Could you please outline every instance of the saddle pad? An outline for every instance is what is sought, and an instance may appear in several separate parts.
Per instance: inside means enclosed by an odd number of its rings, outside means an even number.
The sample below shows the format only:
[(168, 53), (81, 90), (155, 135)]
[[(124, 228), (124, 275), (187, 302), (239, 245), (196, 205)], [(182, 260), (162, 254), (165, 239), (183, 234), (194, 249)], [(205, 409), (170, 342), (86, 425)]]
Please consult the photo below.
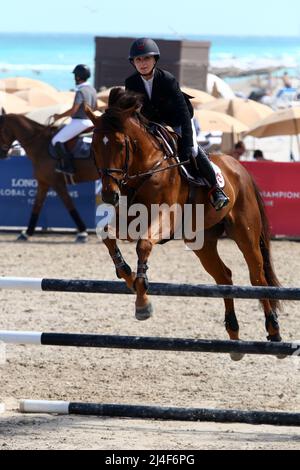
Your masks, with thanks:
[[(190, 174), (184, 166), (180, 166), (180, 170), (187, 179), (189, 181), (197, 186), (208, 186), (207, 182), (205, 178), (200, 178), (196, 180), (195, 179), (194, 177), (190, 175)], [(220, 188), (224, 188), (225, 184), (225, 180), (221, 171), (221, 170), (215, 163), (211, 161), (212, 166), (215, 172), (218, 185)]]
[[(85, 137), (83, 138), (79, 138), (75, 145), (73, 150), (72, 153), (73, 157), (75, 160), (80, 159), (88, 159), (90, 158), (91, 146), (92, 139)], [(57, 159), (57, 156), (54, 148), (52, 144), (53, 143), (50, 143), (49, 148), (49, 153), (52, 158)]]

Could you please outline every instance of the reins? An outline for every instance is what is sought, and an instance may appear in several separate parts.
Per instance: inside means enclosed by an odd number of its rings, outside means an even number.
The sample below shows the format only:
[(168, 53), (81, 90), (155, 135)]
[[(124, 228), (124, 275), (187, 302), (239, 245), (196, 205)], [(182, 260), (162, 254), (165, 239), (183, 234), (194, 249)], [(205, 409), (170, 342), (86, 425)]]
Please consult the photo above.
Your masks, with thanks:
[[(185, 165), (185, 164), (189, 163), (189, 160), (172, 164), (167, 166), (163, 168), (159, 168), (163, 162), (169, 159), (170, 157), (165, 155), (148, 170), (144, 172), (139, 172), (130, 176), (129, 171), (130, 147), (130, 138), (125, 135), (125, 164), (122, 169), (118, 168), (101, 168), (97, 167), (99, 175), (103, 175), (112, 178), (116, 182), (124, 186), (130, 181), (136, 179), (141, 178), (150, 177), (155, 174)], [(120, 174), (124, 177), (120, 180), (114, 177), (114, 174)], [(103, 132), (99, 129), (95, 128), (93, 132), (98, 133)]]

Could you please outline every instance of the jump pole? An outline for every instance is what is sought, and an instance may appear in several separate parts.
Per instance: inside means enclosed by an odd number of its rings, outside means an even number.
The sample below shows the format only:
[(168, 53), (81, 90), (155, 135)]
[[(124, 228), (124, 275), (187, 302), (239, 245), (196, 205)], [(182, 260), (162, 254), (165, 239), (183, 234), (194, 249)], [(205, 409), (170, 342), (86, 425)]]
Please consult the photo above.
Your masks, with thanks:
[[(148, 293), (152, 295), (163, 296), (194, 297), (219, 298), (261, 299), (294, 300), (300, 300), (300, 288), (265, 287), (259, 286), (207, 285), (180, 284), (168, 283), (163, 283), (151, 282)], [(0, 289), (30, 290), (54, 292), (86, 293), (111, 294), (135, 294), (129, 290), (124, 282), (118, 281), (90, 280), (79, 280), (36, 278), (0, 277)]]
[(26, 344), (56, 346), (126, 349), (195, 352), (222, 353), (235, 353), (267, 355), (296, 356), (300, 356), (300, 344), (295, 342), (293, 343), (278, 343), (253, 341), (215, 340), (190, 339), (180, 338), (127, 336), (111, 335), (82, 334), (27, 332), (18, 331), (0, 331), (0, 342), (15, 344)]
[(116, 417), (165, 420), (190, 421), (216, 422), (221, 423), (238, 423), (295, 426), (300, 426), (300, 413), (260, 411), (250, 411), (219, 409), (189, 408), (151, 406), (141, 405), (113, 404), (79, 403), (75, 402), (57, 401), (21, 400), (20, 405), (20, 411), (23, 413), (52, 413), (64, 415), (74, 414), (75, 415), (90, 415), (106, 417)]

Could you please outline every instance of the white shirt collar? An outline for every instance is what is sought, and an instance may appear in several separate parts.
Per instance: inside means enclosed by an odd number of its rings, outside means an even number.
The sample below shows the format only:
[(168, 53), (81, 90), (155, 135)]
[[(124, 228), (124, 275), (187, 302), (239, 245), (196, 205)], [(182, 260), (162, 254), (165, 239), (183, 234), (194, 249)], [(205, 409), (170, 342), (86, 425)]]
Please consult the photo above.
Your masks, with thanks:
[(141, 76), (142, 79), (147, 93), (150, 100), (151, 100), (154, 76), (151, 79), (147, 80), (142, 77), (144, 76)]
[(87, 80), (86, 82), (80, 84), (76, 86), (77, 91), (78, 90), (83, 87), (88, 86), (90, 86), (90, 84)]

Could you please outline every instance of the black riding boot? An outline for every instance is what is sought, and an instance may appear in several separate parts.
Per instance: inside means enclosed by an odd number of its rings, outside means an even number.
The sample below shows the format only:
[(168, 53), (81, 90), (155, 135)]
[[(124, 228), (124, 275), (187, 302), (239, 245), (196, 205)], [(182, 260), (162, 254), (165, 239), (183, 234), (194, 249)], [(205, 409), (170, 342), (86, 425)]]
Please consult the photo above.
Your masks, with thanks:
[(215, 172), (211, 163), (208, 157), (202, 148), (199, 145), (197, 157), (195, 159), (195, 165), (198, 171), (199, 176), (205, 178), (211, 188), (209, 192), (210, 201), (214, 208), (218, 211), (225, 207), (229, 203), (229, 199), (224, 192), (218, 185), (216, 178)]
[(64, 143), (58, 141), (55, 145), (55, 149), (56, 153), (60, 160), (59, 162), (59, 166), (56, 168), (56, 172), (64, 173), (69, 175), (73, 175), (75, 174), (75, 170), (73, 164), (72, 158), (72, 154), (66, 149)]

